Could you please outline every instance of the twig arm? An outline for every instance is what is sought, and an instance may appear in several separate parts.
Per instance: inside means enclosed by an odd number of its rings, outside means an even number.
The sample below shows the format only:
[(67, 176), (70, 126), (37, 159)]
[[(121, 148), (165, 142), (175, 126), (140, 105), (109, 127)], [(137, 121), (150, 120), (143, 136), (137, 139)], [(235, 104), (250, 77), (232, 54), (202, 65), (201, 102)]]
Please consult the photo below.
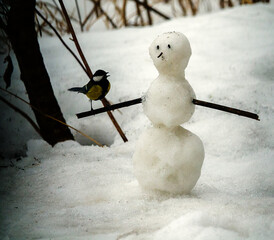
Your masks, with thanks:
[(212, 103), (199, 100), (195, 99), (193, 99), (193, 103), (196, 105), (197, 105), (214, 109), (227, 112), (234, 114), (235, 114), (246, 117), (260, 121), (259, 116), (257, 114), (241, 110), (234, 108), (229, 107), (217, 104)]
[[(218, 110), (228, 112), (234, 114), (235, 114), (253, 119), (260, 121), (259, 117), (257, 114), (237, 109), (217, 104), (199, 100), (195, 99), (192, 100), (193, 104)], [(92, 111), (89, 111), (76, 114), (77, 118), (82, 118), (102, 113), (108, 111), (108, 112), (113, 110), (130, 106), (137, 104), (142, 103), (143, 99), (144, 98), (139, 98), (131, 100), (115, 104), (106, 106), (102, 108), (96, 109)]]
[(85, 117), (94, 115), (102, 113), (107, 111), (111, 111), (117, 109), (127, 107), (133, 105), (138, 104), (142, 102), (142, 98), (138, 98), (136, 99), (119, 103), (111, 105), (109, 105), (105, 107), (93, 110), (94, 111), (88, 111), (76, 114), (77, 117), (79, 118), (83, 118)]

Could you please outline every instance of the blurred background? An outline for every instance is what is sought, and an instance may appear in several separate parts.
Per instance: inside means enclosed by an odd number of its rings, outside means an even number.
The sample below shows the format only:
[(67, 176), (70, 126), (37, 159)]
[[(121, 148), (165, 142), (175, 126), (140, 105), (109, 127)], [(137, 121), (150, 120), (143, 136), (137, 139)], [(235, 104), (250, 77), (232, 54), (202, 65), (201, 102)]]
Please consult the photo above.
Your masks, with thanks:
[[(74, 26), (81, 31), (88, 31), (92, 29), (113, 29), (125, 27), (152, 25), (156, 23), (159, 23), (173, 18), (185, 16), (194, 16), (198, 14), (202, 14), (216, 11), (244, 4), (254, 4), (260, 2), (269, 3), (271, 0), (162, 0), (81, 0), (75, 0), (73, 1), (66, 1), (65, 3)], [(37, 1), (37, 8), (54, 27), (62, 34), (68, 33), (68, 28), (65, 19), (62, 14), (62, 12), (56, 0), (45, 0), (43, 1)], [(37, 21), (37, 30), (51, 36), (54, 34), (46, 22), (38, 18)]]

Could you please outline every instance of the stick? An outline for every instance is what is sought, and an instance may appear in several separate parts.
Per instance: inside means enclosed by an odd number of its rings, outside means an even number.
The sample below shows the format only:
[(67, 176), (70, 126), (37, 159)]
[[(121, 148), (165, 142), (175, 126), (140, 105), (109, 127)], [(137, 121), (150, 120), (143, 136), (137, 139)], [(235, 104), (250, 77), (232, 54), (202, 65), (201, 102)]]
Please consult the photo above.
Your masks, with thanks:
[[(124, 142), (127, 142), (128, 140), (127, 138), (120, 127), (113, 115), (110, 111), (107, 111), (107, 113), (113, 123), (120, 135)], [(104, 107), (108, 107), (111, 106), (109, 102), (108, 102), (106, 98), (105, 98), (101, 100), (104, 106)]]
[(25, 118), (31, 125), (40, 136), (41, 136), (40, 128), (37, 125), (27, 114), (17, 107), (5, 99), (1, 96), (0, 95), (0, 100), (6, 104), (15, 111), (17, 112)]
[[(58, 119), (55, 118), (50, 115), (44, 113), (36, 107), (32, 105), (28, 102), (20, 97), (11, 92), (0, 87), (1, 90), (13, 96), (18, 99), (27, 104), (34, 110), (38, 112), (44, 116), (60, 123), (61, 124), (65, 125), (70, 128), (74, 130), (90, 140), (96, 144), (101, 147), (105, 147), (104, 146), (94, 139), (77, 129), (72, 126), (67, 124), (63, 122)], [(21, 115), (25, 117), (23, 112), (15, 108), (17, 107), (13, 106), (12, 106), (1, 99), (4, 102), (16, 111), (20, 113)], [(33, 126), (37, 132), (38, 129), (39, 129), (39, 134), (40, 130), (39, 128), (37, 129)], [(26, 119), (32, 124), (30, 125), (33, 125), (30, 120)]]
[(170, 20), (170, 17), (167, 16), (161, 12), (157, 10), (149, 5), (148, 5), (146, 1), (142, 2), (138, 0), (132, 0), (143, 6), (144, 8), (157, 14), (163, 18), (167, 20)]
[[(218, 110), (219, 110), (246, 117), (260, 121), (259, 117), (257, 114), (237, 109), (225, 106), (212, 103), (199, 100), (195, 99), (192, 100), (193, 104)], [(76, 114), (77, 118), (82, 118), (102, 113), (104, 112), (126, 107), (137, 104), (142, 103), (143, 99), (144, 98), (138, 98), (132, 100), (119, 103), (108, 106), (91, 111), (84, 112)]]
[[(93, 75), (91, 70), (83, 53), (77, 38), (71, 23), (67, 12), (63, 2), (62, 0), (59, 0), (63, 13), (64, 14), (70, 31), (73, 38), (73, 40), (80, 56), (86, 69), (86, 73), (91, 80)], [(125, 135), (117, 122), (111, 112), (107, 112), (110, 118), (120, 135), (124, 141), (125, 142), (127, 142), (128, 141)], [(105, 108), (110, 103), (105, 98), (101, 100)]]
[(234, 114), (235, 114), (246, 117), (260, 121), (259, 116), (257, 114), (241, 110), (238, 109), (225, 106), (212, 103), (199, 100), (195, 99), (193, 99), (193, 103), (196, 105), (197, 105), (210, 108), (227, 112)]
[(84, 66), (79, 59), (75, 54), (64, 41), (61, 36), (51, 23), (38, 11), (40, 10), (35, 9), (36, 13), (40, 17), (44, 20), (54, 32), (61, 42), (65, 47), (73, 56), (82, 68), (86, 73), (87, 74), (88, 74), (87, 71)]
[(71, 23), (67, 12), (63, 2), (62, 0), (59, 0), (60, 5), (63, 13), (65, 17), (67, 23), (71, 34), (76, 47), (79, 54), (82, 60), (88, 74), (88, 75), (90, 78), (91, 79), (93, 75), (91, 70), (83, 53), (77, 38)]
[(112, 27), (116, 29), (117, 28), (116, 24), (112, 21), (111, 17), (109, 17), (107, 13), (104, 11), (99, 2), (97, 2), (95, 3), (101, 12), (107, 19), (110, 23), (111, 23)]
[(78, 0), (75, 0), (76, 7), (78, 15), (80, 27), (81, 28), (81, 32), (83, 32), (83, 26), (81, 17), (80, 8), (79, 10)]
[(76, 115), (79, 119), (82, 118), (89, 116), (90, 116), (102, 113), (107, 111), (111, 111), (117, 109), (126, 107), (137, 104), (142, 103), (142, 98), (138, 98), (136, 99), (119, 103), (111, 105), (91, 111), (88, 111), (76, 114)]

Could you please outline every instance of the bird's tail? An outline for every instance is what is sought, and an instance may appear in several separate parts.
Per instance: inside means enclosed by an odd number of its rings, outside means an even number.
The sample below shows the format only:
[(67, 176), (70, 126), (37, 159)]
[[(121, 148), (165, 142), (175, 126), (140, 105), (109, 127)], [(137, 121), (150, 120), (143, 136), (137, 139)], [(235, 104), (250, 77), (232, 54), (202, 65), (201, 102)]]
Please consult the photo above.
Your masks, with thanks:
[(81, 93), (84, 93), (84, 95), (86, 91), (84, 87), (74, 87), (67, 90), (69, 91)]

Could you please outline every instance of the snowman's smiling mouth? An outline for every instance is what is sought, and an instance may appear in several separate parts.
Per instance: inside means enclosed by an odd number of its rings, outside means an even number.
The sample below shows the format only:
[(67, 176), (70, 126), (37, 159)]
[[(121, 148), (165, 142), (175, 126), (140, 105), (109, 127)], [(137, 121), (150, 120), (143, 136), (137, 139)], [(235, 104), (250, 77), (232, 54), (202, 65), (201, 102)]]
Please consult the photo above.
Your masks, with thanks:
[(163, 55), (163, 52), (162, 52), (156, 57), (159, 58)]

